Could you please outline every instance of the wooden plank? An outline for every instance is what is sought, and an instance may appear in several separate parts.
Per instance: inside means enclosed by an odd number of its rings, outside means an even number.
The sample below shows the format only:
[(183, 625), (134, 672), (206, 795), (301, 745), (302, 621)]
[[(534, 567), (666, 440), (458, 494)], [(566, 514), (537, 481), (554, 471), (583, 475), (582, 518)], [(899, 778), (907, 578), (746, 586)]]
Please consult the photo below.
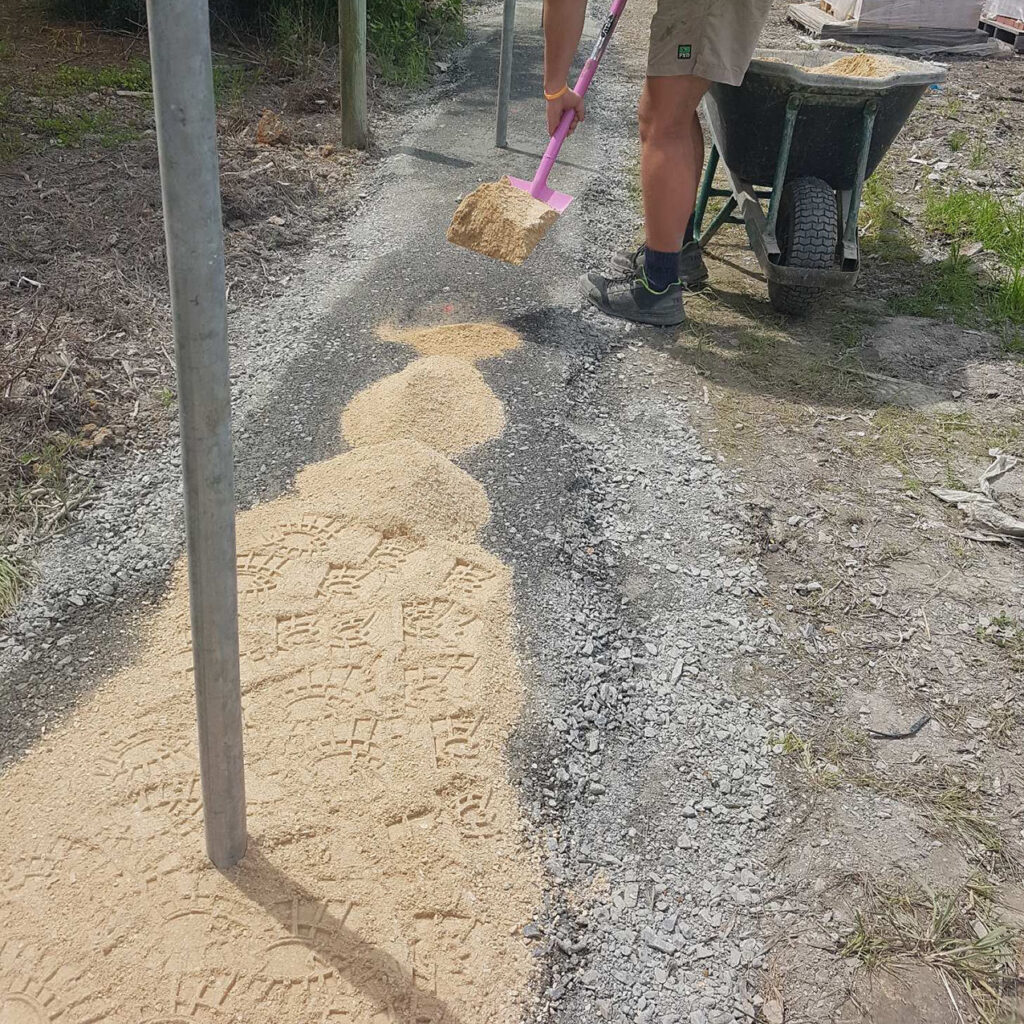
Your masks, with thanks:
[(342, 145), (365, 150), (368, 141), (367, 112), (366, 57), (366, 0), (339, 0), (339, 21), (340, 51), (339, 64), (342, 124)]

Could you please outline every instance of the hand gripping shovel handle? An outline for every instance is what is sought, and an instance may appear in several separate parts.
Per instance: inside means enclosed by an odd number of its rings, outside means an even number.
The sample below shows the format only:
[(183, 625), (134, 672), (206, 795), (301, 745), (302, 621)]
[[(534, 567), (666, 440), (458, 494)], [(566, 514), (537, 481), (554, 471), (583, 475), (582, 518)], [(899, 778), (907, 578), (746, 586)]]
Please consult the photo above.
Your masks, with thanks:
[[(610, 40), (615, 27), (626, 4), (626, 0), (614, 0), (610, 13), (603, 24), (595, 45), (578, 78), (573, 91), (581, 97), (585, 95), (594, 76)], [(555, 132), (548, 143), (537, 171), (530, 186), (529, 193), (536, 198), (543, 198), (547, 190), (547, 178), (563, 143), (567, 137), (575, 117), (575, 111), (569, 108), (564, 113)]]

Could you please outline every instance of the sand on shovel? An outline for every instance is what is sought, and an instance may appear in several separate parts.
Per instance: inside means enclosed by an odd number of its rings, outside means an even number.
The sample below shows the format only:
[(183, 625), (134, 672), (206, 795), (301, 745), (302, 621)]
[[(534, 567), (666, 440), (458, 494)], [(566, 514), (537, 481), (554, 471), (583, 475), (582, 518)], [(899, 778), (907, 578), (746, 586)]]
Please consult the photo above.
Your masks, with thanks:
[(463, 200), (456, 211), (447, 234), (448, 241), (465, 248), (516, 265), (521, 265), (557, 219), (558, 212), (514, 185), (505, 177), (498, 181), (483, 184)]

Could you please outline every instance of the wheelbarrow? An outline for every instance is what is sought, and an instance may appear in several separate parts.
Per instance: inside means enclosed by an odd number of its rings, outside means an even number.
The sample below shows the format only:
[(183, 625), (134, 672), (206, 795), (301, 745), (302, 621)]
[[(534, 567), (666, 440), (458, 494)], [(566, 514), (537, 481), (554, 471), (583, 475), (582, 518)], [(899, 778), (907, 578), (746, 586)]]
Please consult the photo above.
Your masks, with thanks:
[[(713, 83), (703, 104), (713, 143), (698, 192), (695, 214), (695, 236), (703, 249), (725, 223), (744, 224), (751, 246), (766, 277), (771, 304), (779, 312), (804, 315), (828, 292), (852, 289), (860, 270), (858, 219), (864, 184), (879, 164), (925, 91), (945, 79), (945, 69), (940, 65), (889, 57), (903, 69), (885, 78), (855, 78), (816, 74), (813, 68), (836, 60), (836, 53), (759, 50), (740, 87)], [(703, 224), (712, 195), (728, 200), (705, 228)], [(720, 163), (730, 187), (716, 188), (714, 182)]]

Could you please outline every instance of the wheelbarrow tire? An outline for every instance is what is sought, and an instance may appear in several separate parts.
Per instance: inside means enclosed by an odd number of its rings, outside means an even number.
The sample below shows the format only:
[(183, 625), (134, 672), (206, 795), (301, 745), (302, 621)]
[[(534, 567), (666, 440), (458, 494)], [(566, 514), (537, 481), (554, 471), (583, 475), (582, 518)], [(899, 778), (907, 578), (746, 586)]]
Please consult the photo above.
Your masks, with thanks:
[[(828, 183), (816, 177), (803, 177), (786, 182), (780, 201), (777, 232), (782, 266), (813, 270), (828, 270), (833, 268), (838, 244), (839, 218), (836, 193)], [(802, 317), (819, 301), (825, 290), (820, 288), (786, 285), (768, 281), (770, 304), (781, 313)]]

